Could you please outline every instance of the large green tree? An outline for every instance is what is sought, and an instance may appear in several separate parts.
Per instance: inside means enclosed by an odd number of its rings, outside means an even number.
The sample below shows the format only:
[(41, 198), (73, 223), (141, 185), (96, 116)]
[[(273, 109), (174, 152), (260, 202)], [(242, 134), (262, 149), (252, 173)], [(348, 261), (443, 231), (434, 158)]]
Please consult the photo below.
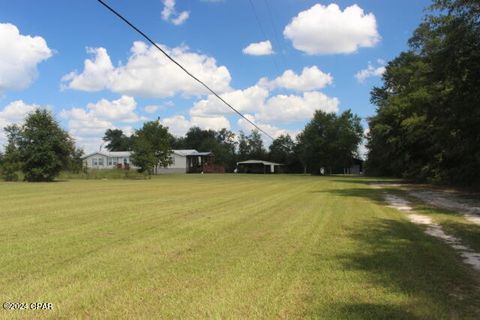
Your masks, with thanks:
[(150, 174), (155, 173), (158, 167), (167, 167), (171, 162), (171, 147), (172, 137), (167, 127), (163, 126), (157, 121), (144, 122), (142, 129), (136, 130), (132, 138), (132, 160), (133, 164), (139, 167), (141, 172), (146, 172)]
[(335, 113), (327, 113), (318, 109), (314, 115), (313, 119), (309, 122), (298, 137), (298, 144), (297, 151), (308, 171), (313, 174), (319, 174), (322, 167), (329, 173), (336, 169), (350, 167), (353, 163), (353, 159), (358, 156), (358, 148), (363, 136), (363, 130), (360, 123), (361, 119), (348, 110), (337, 116)]
[(267, 156), (267, 152), (265, 149), (261, 135), (257, 129), (251, 131), (250, 135), (246, 135), (241, 130), (239, 135), (238, 152), (238, 156), (241, 161), (250, 159), (259, 160), (266, 160)]
[(20, 156), (18, 148), (18, 143), (20, 131), (20, 127), (16, 125), (11, 125), (4, 128), (7, 138), (7, 144), (5, 148), (5, 152), (2, 157), (0, 165), (1, 173), (3, 179), (7, 181), (17, 181), (19, 177), (18, 178), (18, 173), (21, 168)]
[(286, 165), (282, 168), (287, 172), (302, 172), (302, 165), (299, 158), (296, 153), (296, 145), (294, 141), (289, 134), (281, 135), (272, 141), (271, 145), (269, 147), (269, 157), (271, 161)]
[(224, 128), (218, 131), (214, 131), (214, 139), (208, 139), (205, 143), (200, 150), (211, 151), (214, 155), (214, 163), (220, 165), (224, 166), (227, 172), (231, 172), (235, 169), (236, 165), (236, 156), (235, 151), (237, 143), (235, 139), (235, 134), (231, 131)]
[(211, 151), (209, 149), (214, 141), (216, 141), (215, 136), (215, 130), (204, 130), (199, 127), (195, 126), (189, 129), (185, 135), (184, 143), (187, 149), (195, 149), (198, 151)]
[(370, 131), (368, 145), (369, 151), (367, 167), (370, 172), (381, 174), (387, 174), (424, 181), (474, 185), (480, 186), (480, 136), (477, 131), (480, 126), (480, 109), (477, 104), (480, 99), (480, 6), (479, 1), (465, 0), (436, 0), (422, 23), (416, 30), (409, 42), (410, 50), (401, 54), (388, 64), (383, 78), (384, 82), (383, 86), (372, 90), (372, 102), (377, 105), (377, 113), (369, 121)]
[(124, 134), (122, 130), (118, 129), (107, 129), (102, 140), (106, 142), (106, 149), (110, 151), (130, 151), (132, 147), (132, 138)]
[(74, 142), (67, 132), (62, 129), (49, 111), (40, 109), (36, 109), (33, 113), (28, 114), (23, 125), (17, 133), (16, 143), (18, 146), (18, 156), (24, 176), (25, 180), (30, 181), (52, 181), (57, 177), (61, 170), (67, 167), (71, 155), (74, 149)]

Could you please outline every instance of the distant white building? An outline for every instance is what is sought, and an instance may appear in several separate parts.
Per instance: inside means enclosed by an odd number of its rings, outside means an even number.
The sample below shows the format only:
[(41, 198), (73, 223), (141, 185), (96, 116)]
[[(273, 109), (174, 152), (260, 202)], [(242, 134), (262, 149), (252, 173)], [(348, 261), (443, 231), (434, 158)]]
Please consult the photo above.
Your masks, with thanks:
[[(199, 152), (193, 149), (188, 149), (186, 150), (172, 150), (172, 156), (171, 154), (172, 164), (165, 168), (161, 167), (157, 168), (157, 173), (192, 173), (205, 171), (205, 166), (210, 164), (213, 157), (212, 152)], [(114, 152), (102, 151), (89, 154), (83, 157), (83, 163), (85, 167), (95, 169), (112, 169), (116, 168), (121, 169), (137, 169), (131, 162), (131, 152), (127, 151)]]
[(247, 160), (245, 161), (237, 162), (237, 172), (240, 173), (276, 173), (280, 172), (280, 168), (283, 164), (267, 161), (261, 160)]
[(104, 151), (99, 151), (87, 155), (83, 157), (83, 163), (84, 167), (95, 169), (99, 169), (130, 168), (137, 168), (132, 165), (130, 160), (131, 152), (127, 151), (118, 151), (114, 152)]
[(210, 163), (213, 156), (212, 152), (199, 152), (194, 149), (186, 149), (182, 150), (172, 150), (172, 157), (171, 155), (172, 162), (167, 168), (161, 167), (157, 168), (157, 173), (198, 173), (204, 171), (203, 167), (208, 163)]

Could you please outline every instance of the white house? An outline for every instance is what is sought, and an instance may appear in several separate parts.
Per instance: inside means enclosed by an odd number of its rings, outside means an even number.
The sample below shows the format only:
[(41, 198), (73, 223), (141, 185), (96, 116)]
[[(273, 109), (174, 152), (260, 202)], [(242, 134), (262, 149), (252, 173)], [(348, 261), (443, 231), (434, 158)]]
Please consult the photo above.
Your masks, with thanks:
[(118, 151), (114, 152), (104, 151), (99, 151), (87, 155), (83, 157), (83, 163), (85, 167), (95, 169), (103, 169), (126, 168), (135, 168), (135, 166), (131, 165), (130, 157), (132, 152), (126, 151)]
[(172, 157), (171, 155), (172, 163), (167, 168), (161, 167), (157, 168), (157, 173), (198, 173), (204, 171), (204, 165), (208, 164), (213, 156), (212, 152), (199, 152), (194, 149), (184, 149), (182, 150), (172, 150)]
[[(193, 149), (189, 149), (185, 150), (172, 150), (172, 164), (165, 168), (161, 167), (157, 169), (157, 173), (187, 173), (200, 172), (204, 171), (204, 166), (210, 163), (213, 156), (212, 152), (199, 152)], [(137, 168), (130, 162), (131, 152), (127, 151), (114, 152), (100, 151), (84, 156), (83, 161), (85, 167), (95, 169), (112, 169), (117, 168), (124, 169)]]

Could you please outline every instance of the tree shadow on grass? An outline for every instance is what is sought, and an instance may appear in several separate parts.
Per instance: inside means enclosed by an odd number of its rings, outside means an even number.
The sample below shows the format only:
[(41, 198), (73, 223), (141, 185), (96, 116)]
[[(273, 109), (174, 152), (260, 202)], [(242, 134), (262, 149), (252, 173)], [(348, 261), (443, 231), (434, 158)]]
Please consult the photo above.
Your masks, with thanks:
[(351, 303), (349, 304), (336, 304), (335, 306), (336, 314), (331, 318), (344, 319), (356, 319), (361, 320), (384, 319), (398, 319), (413, 320), (422, 319), (410, 311), (405, 309), (404, 307), (385, 304), (365, 303)]
[(347, 176), (343, 177), (337, 177), (331, 181), (336, 182), (354, 184), (369, 185), (376, 184), (381, 185), (398, 184), (402, 185), (411, 183), (410, 181), (399, 179), (383, 177), (370, 177), (360, 176), (354, 177), (350, 176)]
[[(353, 254), (341, 255), (337, 257), (343, 264), (345, 269), (362, 271), (366, 276), (368, 283), (383, 288), (388, 292), (406, 297), (407, 304), (400, 304), (378, 297), (365, 301), (353, 301), (341, 304), (335, 303), (331, 308), (331, 318), (372, 319), (480, 319), (480, 276), (462, 262), (457, 253), (446, 244), (423, 233), (422, 229), (406, 220), (381, 218), (368, 220), (359, 227), (348, 230), (347, 234), (360, 249)], [(336, 197), (363, 198), (382, 206), (386, 205), (384, 199), (385, 194), (397, 194), (402, 191), (395, 188), (385, 188), (377, 189), (359, 186), (358, 188), (321, 190), (311, 191), (315, 193), (327, 193)], [(464, 230), (473, 236), (472, 230)]]
[(326, 193), (330, 194), (334, 196), (338, 196), (350, 198), (354, 197), (361, 198), (365, 198), (375, 202), (375, 203), (383, 205), (385, 204), (384, 199), (384, 194), (394, 194), (399, 192), (399, 190), (394, 188), (386, 188), (376, 189), (368, 187), (362, 188), (337, 189), (327, 189), (310, 191), (313, 193)]
[[(467, 266), (463, 264), (455, 252), (445, 244), (424, 234), (421, 229), (407, 221), (390, 219), (377, 219), (367, 223), (361, 228), (356, 228), (348, 231), (349, 237), (355, 240), (356, 246), (361, 249), (352, 254), (337, 256), (346, 270), (361, 271), (365, 277), (366, 287), (379, 287), (389, 295), (369, 297), (367, 302), (363, 300), (340, 304), (336, 303), (331, 306), (333, 318), (365, 319), (480, 319), (480, 300), (479, 279), (477, 274)], [(400, 300), (395, 301), (390, 299), (392, 295), (401, 296)]]

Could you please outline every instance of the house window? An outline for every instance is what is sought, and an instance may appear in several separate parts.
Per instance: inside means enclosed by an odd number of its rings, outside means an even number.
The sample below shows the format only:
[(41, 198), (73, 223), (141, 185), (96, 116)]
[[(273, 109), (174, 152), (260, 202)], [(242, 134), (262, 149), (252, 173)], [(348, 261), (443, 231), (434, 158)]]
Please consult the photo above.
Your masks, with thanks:
[(103, 158), (99, 158), (98, 161), (99, 166), (104, 166), (104, 159)]
[(118, 158), (116, 157), (114, 158), (113, 159), (113, 165), (116, 166), (118, 162)]
[(110, 157), (108, 157), (108, 166), (112, 166), (112, 158)]
[(128, 164), (129, 162), (129, 158), (124, 158), (124, 162), (123, 160), (124, 164)]

